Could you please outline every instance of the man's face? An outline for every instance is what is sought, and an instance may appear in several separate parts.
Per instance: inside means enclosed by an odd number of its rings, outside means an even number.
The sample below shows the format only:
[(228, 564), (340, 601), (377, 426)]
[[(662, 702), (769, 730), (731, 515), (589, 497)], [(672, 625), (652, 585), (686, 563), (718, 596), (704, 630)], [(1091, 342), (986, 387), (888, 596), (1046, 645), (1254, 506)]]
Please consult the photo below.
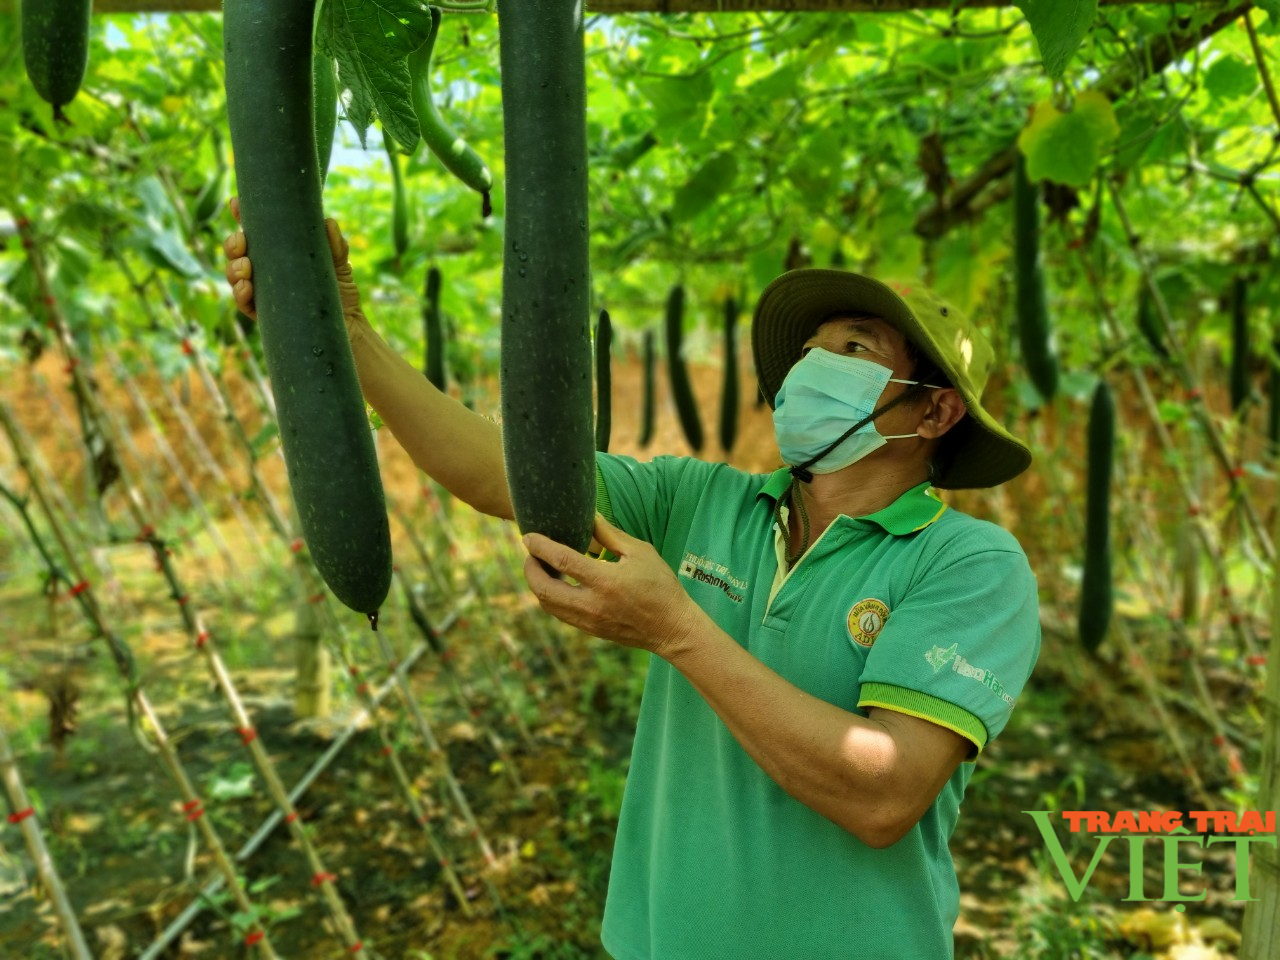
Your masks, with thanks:
[[(892, 378), (912, 380), (916, 364), (909, 354), (905, 337), (882, 319), (851, 317), (835, 317), (822, 323), (806, 341), (802, 349), (801, 357), (815, 346), (836, 354), (870, 361), (889, 368)], [(917, 432), (924, 418), (931, 413), (931, 404), (900, 403), (876, 419), (877, 430), (884, 435), (902, 435)], [(890, 382), (880, 396), (877, 406), (883, 406), (911, 387), (906, 384)], [(872, 455), (887, 455), (881, 450)]]
[(851, 356), (877, 363), (890, 369), (893, 378), (910, 379), (913, 363), (908, 354), (905, 339), (902, 334), (882, 320), (876, 319), (838, 317), (823, 322), (805, 342), (801, 356), (816, 346), (841, 356)]

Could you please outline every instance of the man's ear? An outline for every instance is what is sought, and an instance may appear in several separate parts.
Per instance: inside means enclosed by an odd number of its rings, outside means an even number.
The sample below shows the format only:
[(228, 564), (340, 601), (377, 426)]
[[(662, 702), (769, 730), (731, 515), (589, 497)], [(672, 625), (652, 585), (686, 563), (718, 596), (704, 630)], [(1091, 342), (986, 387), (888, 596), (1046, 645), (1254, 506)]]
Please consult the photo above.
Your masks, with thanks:
[(967, 412), (959, 392), (953, 388), (946, 388), (935, 392), (918, 428), (918, 434), (926, 439), (935, 439), (941, 437), (965, 416)]

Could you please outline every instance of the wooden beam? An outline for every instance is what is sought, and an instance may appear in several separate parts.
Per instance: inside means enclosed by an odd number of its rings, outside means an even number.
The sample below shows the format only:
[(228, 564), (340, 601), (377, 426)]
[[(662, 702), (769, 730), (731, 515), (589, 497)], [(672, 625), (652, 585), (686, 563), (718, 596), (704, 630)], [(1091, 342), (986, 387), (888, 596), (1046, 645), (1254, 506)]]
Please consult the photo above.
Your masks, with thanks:
[[(593, 14), (664, 13), (825, 12), (871, 13), (890, 13), (917, 10), (963, 10), (1014, 6), (1012, 0), (872, 0), (587, 0), (588, 12)], [(93, 12), (97, 14), (221, 12), (222, 0), (94, 0)], [(1142, 5), (1168, 5), (1180, 1), (1183, 5), (1221, 3), (1221, 0), (1099, 0), (1101, 6)], [(0, 0), (0, 15), (16, 11), (17, 0)]]

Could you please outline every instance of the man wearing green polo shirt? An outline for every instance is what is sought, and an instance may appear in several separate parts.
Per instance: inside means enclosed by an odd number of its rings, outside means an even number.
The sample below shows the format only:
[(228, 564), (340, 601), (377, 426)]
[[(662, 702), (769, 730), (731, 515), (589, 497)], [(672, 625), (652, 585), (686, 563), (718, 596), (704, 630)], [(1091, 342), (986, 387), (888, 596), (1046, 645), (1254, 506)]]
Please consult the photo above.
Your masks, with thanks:
[[(980, 406), (993, 355), (977, 328), (931, 293), (837, 271), (800, 269), (777, 279), (761, 296), (752, 327), (754, 355), (786, 468), (760, 476), (689, 458), (600, 456), (597, 541), (619, 561), (601, 565), (537, 535), (527, 536), (526, 578), (546, 610), (589, 633), (653, 651), (620, 820), (602, 937), (615, 960), (890, 958), (921, 960), (951, 957), (959, 891), (948, 845), (977, 753), (1002, 730), (1039, 653), (1037, 585), (1018, 542), (1005, 530), (947, 508), (931, 489), (995, 486), (1025, 470), (1031, 455)], [(549, 577), (533, 559), (539, 558), (577, 581), (569, 584)]]
[[(536, 535), (527, 536), (526, 579), (545, 610), (591, 634), (652, 652), (614, 853), (602, 940), (614, 960), (939, 960), (950, 957), (959, 893), (948, 845), (976, 756), (1002, 729), (1039, 653), (1036, 582), (1018, 542), (1002, 529), (947, 508), (931, 490), (999, 485), (1027, 468), (1031, 456), (980, 405), (993, 357), (985, 338), (961, 314), (923, 289), (893, 287), (843, 271), (799, 270), (783, 275), (762, 293), (751, 329), (756, 362), (786, 468), (760, 476), (689, 458), (659, 457), (648, 463), (601, 454), (595, 543), (614, 562), (603, 563)], [(499, 427), (439, 392), (374, 332), (362, 313), (338, 225), (328, 225), (355, 360), (366, 398), (420, 467), (479, 511), (511, 519)], [(241, 232), (227, 238), (228, 274), (239, 309), (253, 316), (251, 271)], [(539, 559), (571, 579), (549, 577)]]

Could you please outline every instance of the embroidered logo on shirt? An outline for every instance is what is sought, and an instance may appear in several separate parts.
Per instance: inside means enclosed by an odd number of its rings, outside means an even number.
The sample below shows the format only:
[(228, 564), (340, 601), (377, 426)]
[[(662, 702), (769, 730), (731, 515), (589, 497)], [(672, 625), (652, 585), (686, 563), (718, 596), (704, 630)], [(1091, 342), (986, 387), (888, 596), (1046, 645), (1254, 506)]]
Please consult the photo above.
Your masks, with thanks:
[(866, 598), (854, 604), (847, 617), (847, 626), (850, 637), (854, 642), (864, 647), (871, 647), (889, 617), (889, 610), (886, 604), (876, 598)]
[(749, 585), (748, 581), (741, 580), (731, 575), (725, 566), (704, 557), (690, 553), (686, 553), (679, 567), (679, 575), (721, 589), (729, 599), (737, 603), (743, 602), (745, 592)]
[(958, 654), (958, 644), (953, 644), (947, 649), (936, 646), (925, 654), (925, 659), (933, 668), (936, 674), (950, 662), (953, 673), (978, 681), (1011, 706), (1015, 703), (1013, 698), (1005, 692), (1003, 685), (990, 670), (972, 665), (962, 656)]

